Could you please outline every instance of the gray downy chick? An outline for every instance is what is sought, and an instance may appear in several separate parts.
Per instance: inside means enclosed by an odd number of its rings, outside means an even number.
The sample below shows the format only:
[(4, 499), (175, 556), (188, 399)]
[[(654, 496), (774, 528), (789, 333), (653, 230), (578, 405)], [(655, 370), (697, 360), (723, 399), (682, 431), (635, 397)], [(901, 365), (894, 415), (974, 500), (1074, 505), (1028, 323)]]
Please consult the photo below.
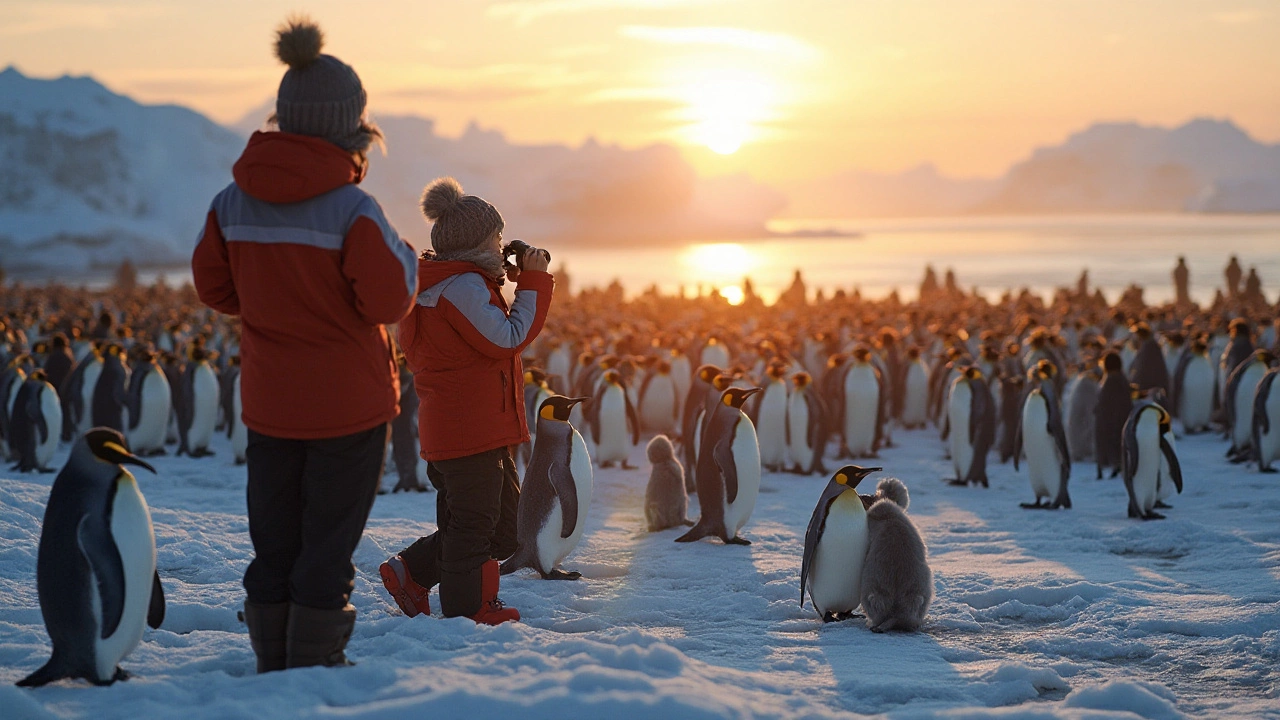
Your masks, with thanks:
[(879, 498), (867, 512), (868, 539), (867, 554), (861, 576), (861, 603), (869, 628), (876, 633), (892, 630), (915, 631), (921, 626), (933, 597), (932, 575), (928, 565), (926, 547), (918, 531), (905, 512), (909, 499), (905, 485), (895, 478), (881, 480), (876, 494)]
[(652, 468), (645, 496), (645, 514), (649, 532), (655, 532), (677, 526), (688, 526), (694, 524), (686, 518), (688, 499), (685, 488), (683, 467), (675, 457), (672, 442), (664, 435), (657, 435), (647, 445), (646, 452)]

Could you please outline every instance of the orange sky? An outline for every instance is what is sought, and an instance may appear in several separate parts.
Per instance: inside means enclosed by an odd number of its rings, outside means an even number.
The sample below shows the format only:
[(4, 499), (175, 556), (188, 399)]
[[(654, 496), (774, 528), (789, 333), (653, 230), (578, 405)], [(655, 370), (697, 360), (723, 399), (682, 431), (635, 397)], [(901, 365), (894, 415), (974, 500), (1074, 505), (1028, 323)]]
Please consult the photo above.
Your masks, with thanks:
[(1262, 141), (1280, 142), (1280, 5), (1272, 0), (503, 0), (492, 2), (414, 0), (279, 2), (268, 0), (136, 0), (122, 1), (0, 0), (0, 65), (12, 63), (28, 75), (92, 74), (112, 88), (148, 102), (177, 102), (229, 123), (272, 96), (283, 69), (271, 56), (271, 31), (290, 11), (304, 9), (320, 22), (327, 35), (326, 51), (355, 66), (370, 93), (372, 112), (434, 116), (445, 134), (457, 134), (473, 119), (519, 142), (579, 143), (588, 137), (629, 146), (671, 141), (706, 175), (744, 170), (761, 179), (810, 178), (852, 168), (894, 172), (930, 160), (951, 175), (995, 175), (1038, 145), (1051, 144), (1099, 119), (1173, 125), (1197, 116), (1230, 117)]

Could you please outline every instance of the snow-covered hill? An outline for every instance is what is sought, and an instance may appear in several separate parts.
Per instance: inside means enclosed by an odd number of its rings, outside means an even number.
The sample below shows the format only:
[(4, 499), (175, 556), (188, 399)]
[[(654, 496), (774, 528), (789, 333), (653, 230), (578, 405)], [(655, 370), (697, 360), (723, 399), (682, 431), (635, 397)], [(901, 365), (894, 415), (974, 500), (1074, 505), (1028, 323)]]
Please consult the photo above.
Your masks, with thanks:
[(115, 267), (126, 256), (138, 264), (158, 265), (187, 263), (202, 218), (213, 195), (228, 183), (230, 167), (244, 143), (237, 135), (193, 111), (175, 106), (146, 106), (111, 91), (88, 77), (64, 77), (54, 80), (32, 79), (11, 67), (0, 73), (0, 257), (8, 270), (54, 269), (72, 273), (95, 267)]

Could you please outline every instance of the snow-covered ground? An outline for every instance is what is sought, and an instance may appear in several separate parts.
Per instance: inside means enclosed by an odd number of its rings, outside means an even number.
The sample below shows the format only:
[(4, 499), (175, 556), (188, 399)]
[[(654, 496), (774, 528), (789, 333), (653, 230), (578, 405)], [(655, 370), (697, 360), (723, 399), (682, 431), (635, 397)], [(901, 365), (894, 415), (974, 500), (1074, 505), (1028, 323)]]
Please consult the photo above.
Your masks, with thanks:
[[(244, 469), (234, 467), (225, 438), (212, 459), (158, 458), (159, 475), (138, 474), (154, 520), (169, 615), (122, 664), (135, 677), (104, 689), (69, 680), (31, 691), (11, 685), (49, 657), (35, 585), (36, 551), (51, 475), (0, 475), (0, 718), (285, 717), (386, 718), (629, 718), (818, 717), (876, 714), (905, 718), (1071, 718), (1280, 717), (1280, 478), (1225, 463), (1223, 442), (1213, 436), (1184, 437), (1178, 445), (1187, 487), (1163, 522), (1129, 520), (1121, 480), (1094, 481), (1092, 464), (1073, 470), (1071, 511), (1024, 511), (1016, 505), (1033, 498), (1024, 474), (993, 464), (991, 489), (946, 487), (950, 465), (933, 430), (897, 434), (898, 446), (882, 452), (880, 464), (911, 487), (911, 514), (928, 542), (937, 595), (922, 633), (873, 635), (858, 620), (824, 625), (810, 606), (800, 608), (798, 578), (805, 526), (827, 478), (766, 474), (754, 516), (743, 531), (751, 547), (672, 543), (680, 530), (645, 533), (642, 507), (648, 469), (598, 471), (586, 536), (564, 567), (584, 572), (581, 582), (542, 581), (530, 570), (504, 579), (502, 598), (522, 611), (524, 622), (490, 629), (463, 619), (405, 618), (382, 589), (376, 569), (382, 560), (434, 526), (434, 494), (380, 496), (355, 559), (358, 571), (353, 602), (361, 613), (348, 652), (358, 666), (256, 675), (245, 628), (235, 618), (243, 598), (240, 579), (251, 553), (244, 511)], [(873, 491), (879, 473), (864, 481), (863, 492)], [(631, 458), (643, 464), (643, 446)]]

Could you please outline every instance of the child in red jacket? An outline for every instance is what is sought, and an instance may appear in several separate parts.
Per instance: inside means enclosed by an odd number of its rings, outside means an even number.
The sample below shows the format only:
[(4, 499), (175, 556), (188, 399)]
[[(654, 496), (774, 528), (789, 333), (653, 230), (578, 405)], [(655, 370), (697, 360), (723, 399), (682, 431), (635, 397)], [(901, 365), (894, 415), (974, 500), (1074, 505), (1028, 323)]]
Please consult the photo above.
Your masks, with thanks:
[[(502, 251), (503, 218), (493, 206), (477, 196), (467, 195), (453, 178), (441, 178), (427, 187), (422, 200), (423, 213), (434, 223), (431, 232), (433, 255), (425, 254), (419, 262), (418, 294), (414, 308), (399, 327), (399, 336), (419, 398), (419, 435), (430, 482), (437, 490), (437, 532), (423, 537), (379, 567), (385, 587), (408, 617), (430, 612), (428, 589), (439, 583), (442, 614), (447, 617), (463, 616), (491, 625), (519, 619), (519, 612), (498, 600), (499, 562), (516, 551), (516, 518), (519, 496), (518, 476), (509, 449), (530, 439), (524, 410), (521, 354), (543, 328), (555, 286), (544, 253), (531, 248), (523, 258), (524, 270), (504, 270)], [(514, 301), (509, 308), (499, 290), (505, 278), (518, 280)]]

